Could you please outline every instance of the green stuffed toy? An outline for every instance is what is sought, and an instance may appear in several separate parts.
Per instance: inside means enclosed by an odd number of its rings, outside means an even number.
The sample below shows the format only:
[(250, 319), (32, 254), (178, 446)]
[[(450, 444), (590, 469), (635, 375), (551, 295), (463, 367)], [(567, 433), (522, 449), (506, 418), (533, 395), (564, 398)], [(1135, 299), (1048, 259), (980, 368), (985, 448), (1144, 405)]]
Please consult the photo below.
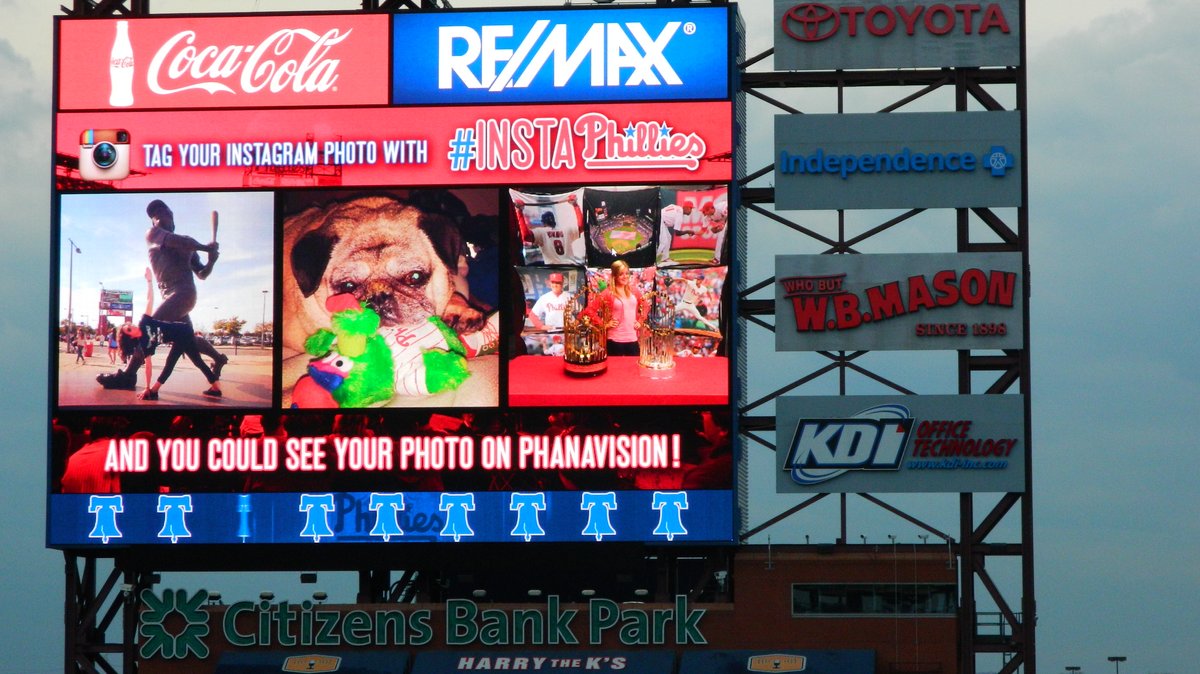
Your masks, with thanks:
[(305, 350), (314, 357), (308, 367), (308, 374), (299, 379), (292, 393), (293, 407), (331, 407), (348, 408), (365, 407), (390, 400), (396, 395), (429, 395), (455, 389), (471, 375), (465, 359), (472, 351), (439, 317), (429, 317), (428, 321), (412, 327), (391, 326), (381, 329), (379, 316), (374, 310), (346, 293), (329, 297), (325, 305), (331, 312), (331, 330), (320, 329), (305, 341)]
[(331, 330), (322, 328), (305, 340), (305, 351), (314, 357), (308, 365), (308, 374), (298, 380), (292, 395), (293, 407), (331, 407), (350, 408), (365, 407), (390, 400), (394, 395), (394, 369), (390, 350), (379, 333), (380, 319), (376, 312), (347, 294), (330, 296), (326, 304), (331, 311)]

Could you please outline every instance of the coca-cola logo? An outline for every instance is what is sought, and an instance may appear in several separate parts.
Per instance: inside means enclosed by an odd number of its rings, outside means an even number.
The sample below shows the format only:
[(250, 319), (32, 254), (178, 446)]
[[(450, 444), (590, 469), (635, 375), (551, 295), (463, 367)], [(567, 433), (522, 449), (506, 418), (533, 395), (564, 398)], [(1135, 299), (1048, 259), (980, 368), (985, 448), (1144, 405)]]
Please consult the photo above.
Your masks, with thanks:
[[(329, 51), (348, 37), (353, 30), (331, 29), (322, 34), (302, 28), (288, 28), (276, 31), (258, 45), (198, 46), (196, 33), (188, 29), (169, 38), (153, 57), (147, 73), (147, 83), (152, 92), (159, 94), (172, 94), (190, 90), (204, 90), (211, 94), (219, 92), (237, 94), (236, 85), (243, 93), (252, 94), (265, 89), (273, 93), (289, 90), (296, 93), (317, 93), (335, 90), (340, 59), (328, 58)], [(307, 46), (307, 52), (299, 54)]]
[(119, 68), (132, 68), (134, 65), (134, 60), (132, 56), (124, 56), (126, 57), (115, 58), (111, 59), (110, 64), (112, 67)]
[(802, 3), (791, 8), (784, 13), (781, 22), (783, 31), (789, 36), (798, 41), (805, 42), (814, 42), (826, 39), (836, 34), (840, 26), (840, 22), (837, 11), (828, 5), (817, 3)]

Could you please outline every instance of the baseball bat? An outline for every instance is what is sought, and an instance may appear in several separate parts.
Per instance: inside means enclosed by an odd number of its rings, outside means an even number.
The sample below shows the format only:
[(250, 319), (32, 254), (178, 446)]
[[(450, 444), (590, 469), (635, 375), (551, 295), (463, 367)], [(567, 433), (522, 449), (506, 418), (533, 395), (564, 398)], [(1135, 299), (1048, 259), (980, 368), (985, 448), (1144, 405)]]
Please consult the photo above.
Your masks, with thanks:
[(218, 211), (214, 210), (212, 213), (212, 236), (211, 241), (215, 242), (217, 240), (218, 220)]

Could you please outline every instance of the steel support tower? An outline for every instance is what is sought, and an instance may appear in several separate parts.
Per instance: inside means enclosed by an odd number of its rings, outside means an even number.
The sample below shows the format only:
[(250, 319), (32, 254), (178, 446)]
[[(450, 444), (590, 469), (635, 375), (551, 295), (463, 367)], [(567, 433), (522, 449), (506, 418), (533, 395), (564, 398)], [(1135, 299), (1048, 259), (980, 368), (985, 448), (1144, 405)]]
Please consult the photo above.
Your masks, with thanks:
[[(942, 540), (957, 560), (959, 575), (959, 674), (975, 674), (979, 657), (998, 653), (1003, 663), (998, 674), (1036, 674), (1031, 417), (1030, 389), (1027, 92), (1025, 29), (1025, 1), (1020, 0), (1020, 65), (1015, 67), (767, 72), (755, 66), (772, 55), (771, 49), (740, 64), (742, 92), (772, 107), (775, 113), (801, 114), (805, 111), (781, 99), (791, 90), (820, 90), (834, 96), (838, 113), (899, 111), (910, 105), (941, 106), (941, 111), (1012, 110), (1020, 112), (1021, 205), (1014, 209), (963, 208), (939, 209), (952, 218), (956, 252), (1020, 252), (1023, 272), (1023, 347), (994, 354), (959, 350), (956, 359), (957, 394), (995, 395), (1015, 392), (1024, 396), (1026, 458), (1023, 491), (1004, 494), (990, 503), (983, 494), (958, 494), (958, 521), (940, 529), (870, 494), (841, 495), (839, 548), (854, 549), (847, 541), (847, 497), (858, 497)], [(902, 225), (927, 209), (912, 209), (850, 235), (846, 211), (836, 211), (836, 236), (830, 236), (776, 212), (774, 186), (760, 186), (773, 175), (773, 163), (748, 174), (737, 186), (742, 227), (741, 247), (753, 246), (759, 229), (774, 222), (796, 239), (820, 246), (822, 254), (854, 254), (864, 242)], [(737, 413), (743, 452), (777, 451), (776, 418), (759, 410), (786, 393), (802, 393), (820, 377), (837, 376), (840, 395), (846, 395), (848, 377), (862, 376), (906, 396), (916, 391), (860, 365), (865, 352), (819, 352), (825, 363), (786, 385), (766, 393), (746, 391)], [(774, 330), (774, 277), (740, 283), (737, 301), (742, 340), (750, 330)], [(831, 494), (819, 494), (744, 531), (742, 541), (768, 530)], [(863, 88), (877, 89), (892, 102), (872, 109), (847, 109), (848, 93)], [(1019, 559), (1019, 580), (1000, 579), (988, 570), (989, 559)], [(1020, 530), (1018, 542), (993, 543), (993, 534), (1002, 521)], [(745, 353), (742, 365), (773, 354)], [(980, 602), (994, 610), (981, 611)]]

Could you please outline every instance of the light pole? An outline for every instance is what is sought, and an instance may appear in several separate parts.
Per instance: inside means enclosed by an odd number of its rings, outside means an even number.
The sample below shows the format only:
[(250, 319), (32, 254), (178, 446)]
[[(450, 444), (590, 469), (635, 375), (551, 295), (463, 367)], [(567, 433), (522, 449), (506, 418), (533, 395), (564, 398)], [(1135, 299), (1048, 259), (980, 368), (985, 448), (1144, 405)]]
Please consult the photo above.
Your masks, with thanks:
[(70, 246), (69, 257), (69, 270), (68, 293), (68, 307), (67, 326), (68, 332), (73, 329), (74, 325), (73, 320), (73, 308), (72, 304), (73, 296), (73, 255), (77, 253), (81, 254), (79, 247), (74, 243), (72, 239), (67, 238)]
[(1127, 660), (1127, 656), (1108, 656), (1107, 660), (1114, 663), (1115, 667), (1116, 674), (1119, 674), (1120, 663)]
[(104, 305), (105, 290), (103, 281), (98, 281), (101, 293), (100, 296), (100, 300), (98, 303), (98, 332), (100, 332), (102, 328), (107, 329), (108, 322), (107, 319), (107, 309)]
[(268, 294), (268, 290), (262, 290), (263, 301), (262, 308), (262, 319), (260, 333), (260, 347), (264, 348), (266, 347), (265, 340), (265, 332), (266, 328), (265, 321), (265, 306)]

